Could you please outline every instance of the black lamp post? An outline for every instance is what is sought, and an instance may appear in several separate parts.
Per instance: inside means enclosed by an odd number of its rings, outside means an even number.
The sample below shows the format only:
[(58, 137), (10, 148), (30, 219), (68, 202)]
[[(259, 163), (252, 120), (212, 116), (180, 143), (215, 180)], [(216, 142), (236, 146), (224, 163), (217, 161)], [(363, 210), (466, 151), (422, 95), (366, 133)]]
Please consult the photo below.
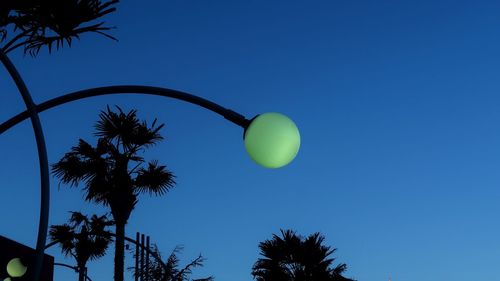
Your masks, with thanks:
[(49, 166), (43, 130), (38, 113), (69, 102), (95, 96), (118, 94), (143, 94), (167, 97), (180, 100), (197, 105), (214, 112), (244, 129), (244, 135), (245, 147), (251, 158), (260, 165), (269, 168), (278, 168), (286, 165), (294, 159), (300, 147), (300, 135), (294, 123), (284, 115), (277, 113), (264, 113), (249, 120), (242, 115), (203, 98), (180, 91), (157, 87), (130, 85), (111, 86), (88, 89), (66, 94), (39, 104), (34, 103), (30, 93), (17, 69), (0, 48), (0, 60), (3, 64), (14, 81), (23, 99), (27, 109), (21, 113), (0, 124), (0, 135), (7, 130), (24, 120), (30, 118), (32, 123), (37, 145), (40, 170), (41, 200), (39, 224), (36, 247), (36, 256), (33, 276), (39, 276), (41, 271), (48, 228), (50, 197)]

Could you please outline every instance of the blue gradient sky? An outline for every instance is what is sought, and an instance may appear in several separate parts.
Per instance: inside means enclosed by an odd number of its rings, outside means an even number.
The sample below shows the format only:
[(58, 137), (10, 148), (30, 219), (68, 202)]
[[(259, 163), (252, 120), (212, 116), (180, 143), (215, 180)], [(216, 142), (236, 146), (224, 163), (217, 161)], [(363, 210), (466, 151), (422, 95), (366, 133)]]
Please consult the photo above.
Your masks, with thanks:
[[(165, 122), (165, 141), (148, 152), (147, 157), (163, 161), (177, 176), (178, 186), (162, 199), (142, 196), (126, 230), (130, 237), (138, 230), (148, 233), (166, 255), (176, 244), (184, 245), (183, 262), (201, 253), (207, 258), (204, 268), (196, 271), (193, 278), (213, 274), (217, 281), (251, 281), (250, 270), (258, 255), (257, 244), (283, 228), (292, 228), (305, 235), (320, 230), (327, 238), (327, 243), (337, 248), (336, 257), (349, 266), (346, 276), (360, 280), (429, 281), (499, 280), (500, 232), (500, 131), (500, 83), (500, 2), (488, 1), (175, 1), (121, 1), (118, 12), (107, 19), (118, 28), (111, 33), (121, 39), (118, 43), (93, 35), (82, 36), (82, 41), (49, 56), (44, 50), (38, 58), (23, 57), (19, 51), (11, 55), (39, 102), (82, 88), (118, 84), (140, 84), (169, 87), (202, 96), (251, 117), (261, 112), (278, 111), (293, 117), (302, 132), (302, 148), (295, 162), (280, 170), (266, 170), (256, 165), (245, 155), (241, 130), (213, 113), (180, 102), (145, 96), (99, 97), (63, 106), (42, 114), (51, 164), (56, 161), (80, 138), (92, 139), (92, 127), (99, 111), (109, 104), (137, 110), (142, 118)], [(38, 220), (39, 192), (36, 147), (28, 121), (0, 136), (1, 218), (0, 234), (34, 247)], [(63, 224), (71, 210), (103, 214), (106, 210), (83, 202), (81, 191), (60, 186), (52, 179), (51, 224)], [(0, 72), (0, 121), (23, 110), (23, 103), (3, 68)], [(106, 258), (89, 264), (89, 273), (94, 280), (112, 280), (112, 252)], [(66, 269), (56, 269), (56, 280), (75, 280), (77, 275)], [(56, 247), (48, 252), (64, 262)]]

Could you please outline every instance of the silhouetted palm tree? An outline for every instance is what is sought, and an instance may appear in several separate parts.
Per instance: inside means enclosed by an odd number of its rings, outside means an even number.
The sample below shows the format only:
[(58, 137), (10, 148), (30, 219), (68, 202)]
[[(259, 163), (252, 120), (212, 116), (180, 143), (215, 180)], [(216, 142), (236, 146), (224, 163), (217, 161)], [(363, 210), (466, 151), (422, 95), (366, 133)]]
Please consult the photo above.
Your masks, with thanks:
[(325, 238), (317, 232), (304, 239), (291, 230), (281, 230), (282, 238), (274, 233), (272, 239), (259, 243), (260, 253), (264, 258), (259, 258), (253, 267), (252, 274), (257, 281), (352, 281), (352, 279), (345, 278), (341, 275), (347, 268), (346, 263), (331, 267), (335, 259), (330, 257), (336, 250), (322, 244)]
[(28, 52), (34, 56), (40, 51), (41, 47), (47, 46), (50, 53), (54, 45), (57, 49), (62, 47), (65, 43), (70, 47), (73, 39), (80, 39), (81, 34), (89, 32), (98, 33), (114, 40), (117, 40), (105, 32), (112, 28), (104, 26), (104, 22), (89, 23), (117, 10), (113, 6), (119, 2), (118, 0), (103, 1), (97, 0), (0, 0), (0, 42), (8, 40), (1, 49), (6, 53), (24, 45), (24, 53)]
[(93, 215), (90, 219), (81, 213), (77, 212), (71, 212), (71, 217), (68, 224), (58, 225), (52, 225), (49, 232), (50, 238), (53, 242), (57, 242), (61, 247), (63, 253), (67, 256), (71, 256), (75, 258), (79, 272), (79, 281), (85, 281), (86, 265), (89, 260), (94, 260), (104, 256), (111, 240), (110, 232), (105, 229), (114, 223), (108, 220), (106, 215), (100, 216)]
[(156, 125), (156, 119), (150, 127), (146, 122), (139, 121), (136, 115), (136, 109), (125, 114), (119, 107), (117, 112), (112, 112), (109, 107), (104, 111), (99, 114), (100, 119), (95, 126), (98, 139), (96, 148), (80, 138), (78, 145), (74, 147), (57, 163), (53, 165), (53, 172), (62, 182), (74, 186), (84, 183), (85, 200), (95, 202), (110, 208), (116, 227), (115, 256), (115, 266), (114, 273), (115, 281), (123, 281), (124, 267), (124, 248), (125, 226), (138, 200), (138, 195), (145, 192), (151, 194), (162, 195), (175, 185), (174, 175), (156, 161), (151, 161), (145, 165), (145, 160), (139, 155), (143, 150), (163, 139), (159, 133), (164, 124)]
[(153, 244), (151, 248), (153, 255), (149, 255), (148, 267), (143, 270), (134, 267), (128, 268), (133, 270), (135, 276), (139, 276), (144, 278), (140, 280), (159, 281), (212, 281), (215, 279), (211, 276), (206, 278), (194, 279), (190, 279), (190, 276), (194, 268), (203, 266), (204, 258), (200, 255), (182, 268), (180, 268), (178, 255), (183, 248), (179, 246), (175, 247), (168, 258), (165, 263), (166, 266), (159, 262), (158, 258), (162, 261), (162, 257), (157, 245)]

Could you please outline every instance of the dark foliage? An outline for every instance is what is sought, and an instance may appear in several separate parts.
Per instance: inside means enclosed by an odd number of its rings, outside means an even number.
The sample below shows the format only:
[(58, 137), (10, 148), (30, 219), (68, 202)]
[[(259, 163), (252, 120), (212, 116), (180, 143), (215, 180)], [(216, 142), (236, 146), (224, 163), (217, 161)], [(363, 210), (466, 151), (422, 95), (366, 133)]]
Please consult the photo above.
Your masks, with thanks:
[(144, 280), (157, 281), (213, 281), (214, 279), (212, 276), (198, 279), (190, 279), (190, 276), (194, 268), (203, 266), (204, 258), (200, 255), (196, 258), (192, 260), (186, 265), (184, 267), (180, 267), (180, 262), (178, 255), (181, 251), (183, 247), (177, 246), (173, 250), (166, 261), (162, 262), (158, 261), (163, 259), (157, 245), (153, 244), (151, 250), (154, 256), (149, 256), (149, 266), (143, 270), (132, 267), (128, 270), (132, 270), (135, 276), (141, 276)]
[(59, 244), (64, 255), (73, 257), (77, 263), (78, 268), (80, 269), (79, 280), (84, 280), (84, 273), (83, 269), (89, 260), (95, 260), (105, 255), (109, 245), (112, 240), (110, 233), (106, 228), (113, 225), (113, 221), (108, 220), (106, 215), (101, 216), (93, 215), (90, 219), (81, 213), (77, 212), (71, 212), (69, 223), (58, 225), (52, 225), (49, 232), (50, 239)]
[(282, 238), (274, 233), (272, 239), (259, 243), (260, 252), (261, 256), (253, 266), (252, 275), (258, 281), (354, 281), (341, 275), (347, 268), (346, 264), (342, 264), (332, 267), (335, 259), (330, 256), (337, 250), (323, 244), (325, 238), (317, 232), (305, 238), (297, 235), (294, 231), (288, 230), (281, 230)]
[(7, 53), (17, 48), (24, 47), (24, 52), (36, 56), (43, 47), (47, 47), (49, 54), (54, 48), (58, 49), (66, 45), (71, 46), (74, 39), (80, 39), (80, 35), (84, 33), (97, 33), (114, 40), (117, 39), (107, 33), (112, 27), (106, 26), (104, 21), (99, 20), (104, 16), (113, 12), (116, 10), (115, 5), (120, 1), (116, 0), (103, 1), (99, 0), (0, 0), (0, 42), (5, 43), (2, 47), (3, 51)]

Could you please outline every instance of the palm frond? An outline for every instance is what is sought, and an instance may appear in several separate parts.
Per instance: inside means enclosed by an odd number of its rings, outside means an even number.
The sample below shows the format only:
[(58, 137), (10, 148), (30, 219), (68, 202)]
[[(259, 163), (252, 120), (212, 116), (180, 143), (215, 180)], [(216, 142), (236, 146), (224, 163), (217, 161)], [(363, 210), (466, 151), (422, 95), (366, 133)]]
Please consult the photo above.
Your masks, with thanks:
[[(35, 1), (22, 0), (18, 1), (1, 1), (5, 4), (1, 6), (0, 15), (0, 27), (12, 25), (14, 31), (21, 31), (2, 47), (6, 53), (20, 47), (24, 47), (24, 52), (36, 56), (43, 47), (48, 47), (49, 54), (54, 48), (60, 49), (65, 45), (71, 46), (73, 39), (80, 39), (80, 36), (85, 33), (97, 33), (116, 41), (118, 40), (106, 32), (114, 27), (105, 26), (105, 22), (87, 24), (115, 11), (118, 0), (103, 1), (99, 0), (65, 0)], [(3, 37), (2, 41), (6, 39), (6, 33)]]
[(65, 256), (68, 256), (72, 254), (72, 250), (74, 249), (75, 245), (74, 238), (75, 240), (76, 235), (73, 229), (67, 224), (50, 226), (49, 235), (51, 241), (59, 243), (61, 247), (62, 251)]
[(212, 276), (210, 276), (206, 278), (194, 279), (191, 281), (213, 281), (216, 279)]
[(192, 273), (192, 269), (203, 265), (204, 258), (200, 255), (185, 266), (178, 272), (174, 278), (174, 280), (182, 281), (183, 280), (187, 280), (189, 275), (193, 274)]
[(172, 188), (175, 184), (174, 176), (172, 172), (168, 171), (165, 166), (158, 165), (158, 161), (152, 161), (148, 163), (148, 168), (141, 168), (137, 171), (137, 175), (134, 183), (137, 189), (140, 193), (147, 192), (151, 194), (160, 195), (164, 194)]
[[(184, 247), (180, 246), (177, 246), (173, 249), (165, 263), (165, 265), (158, 261), (159, 258), (161, 261), (161, 254), (156, 244), (152, 244), (150, 249), (153, 254), (150, 258), (149, 263), (149, 267), (144, 269), (132, 267), (128, 269), (133, 271), (134, 276), (148, 280), (155, 281), (189, 281), (189, 278), (194, 268), (203, 266), (204, 258), (200, 255), (196, 258), (192, 260), (186, 265), (180, 269), (180, 260), (178, 256)], [(209, 276), (209, 277), (197, 279), (192, 279), (192, 281), (214, 281), (214, 276)]]
[(305, 238), (298, 235), (293, 230), (281, 230), (281, 236), (273, 234), (272, 239), (263, 241), (259, 245), (261, 257), (254, 264), (252, 270), (253, 277), (258, 281), (267, 281), (284, 280), (289, 281), (312, 280), (339, 281), (354, 281), (341, 275), (347, 268), (345, 264), (340, 264), (333, 267), (334, 258), (330, 256), (337, 250), (323, 244), (325, 238), (319, 233), (314, 233)]
[(156, 125), (156, 121), (155, 119), (150, 127), (145, 121), (142, 122), (138, 119), (136, 110), (132, 110), (126, 113), (119, 107), (117, 105), (118, 112), (112, 111), (109, 106), (108, 106), (106, 111), (102, 111), (99, 115), (100, 120), (95, 124), (96, 131), (95, 135), (98, 137), (107, 139), (111, 142), (116, 142), (117, 146), (123, 146), (124, 150), (135, 156), (135, 154), (138, 150), (153, 145), (164, 138), (158, 133), (164, 126), (164, 124)]
[(72, 225), (76, 227), (79, 225), (84, 224), (88, 224), (89, 222), (87, 217), (83, 214), (79, 212), (70, 212), (71, 214), (69, 221), (71, 224)]

